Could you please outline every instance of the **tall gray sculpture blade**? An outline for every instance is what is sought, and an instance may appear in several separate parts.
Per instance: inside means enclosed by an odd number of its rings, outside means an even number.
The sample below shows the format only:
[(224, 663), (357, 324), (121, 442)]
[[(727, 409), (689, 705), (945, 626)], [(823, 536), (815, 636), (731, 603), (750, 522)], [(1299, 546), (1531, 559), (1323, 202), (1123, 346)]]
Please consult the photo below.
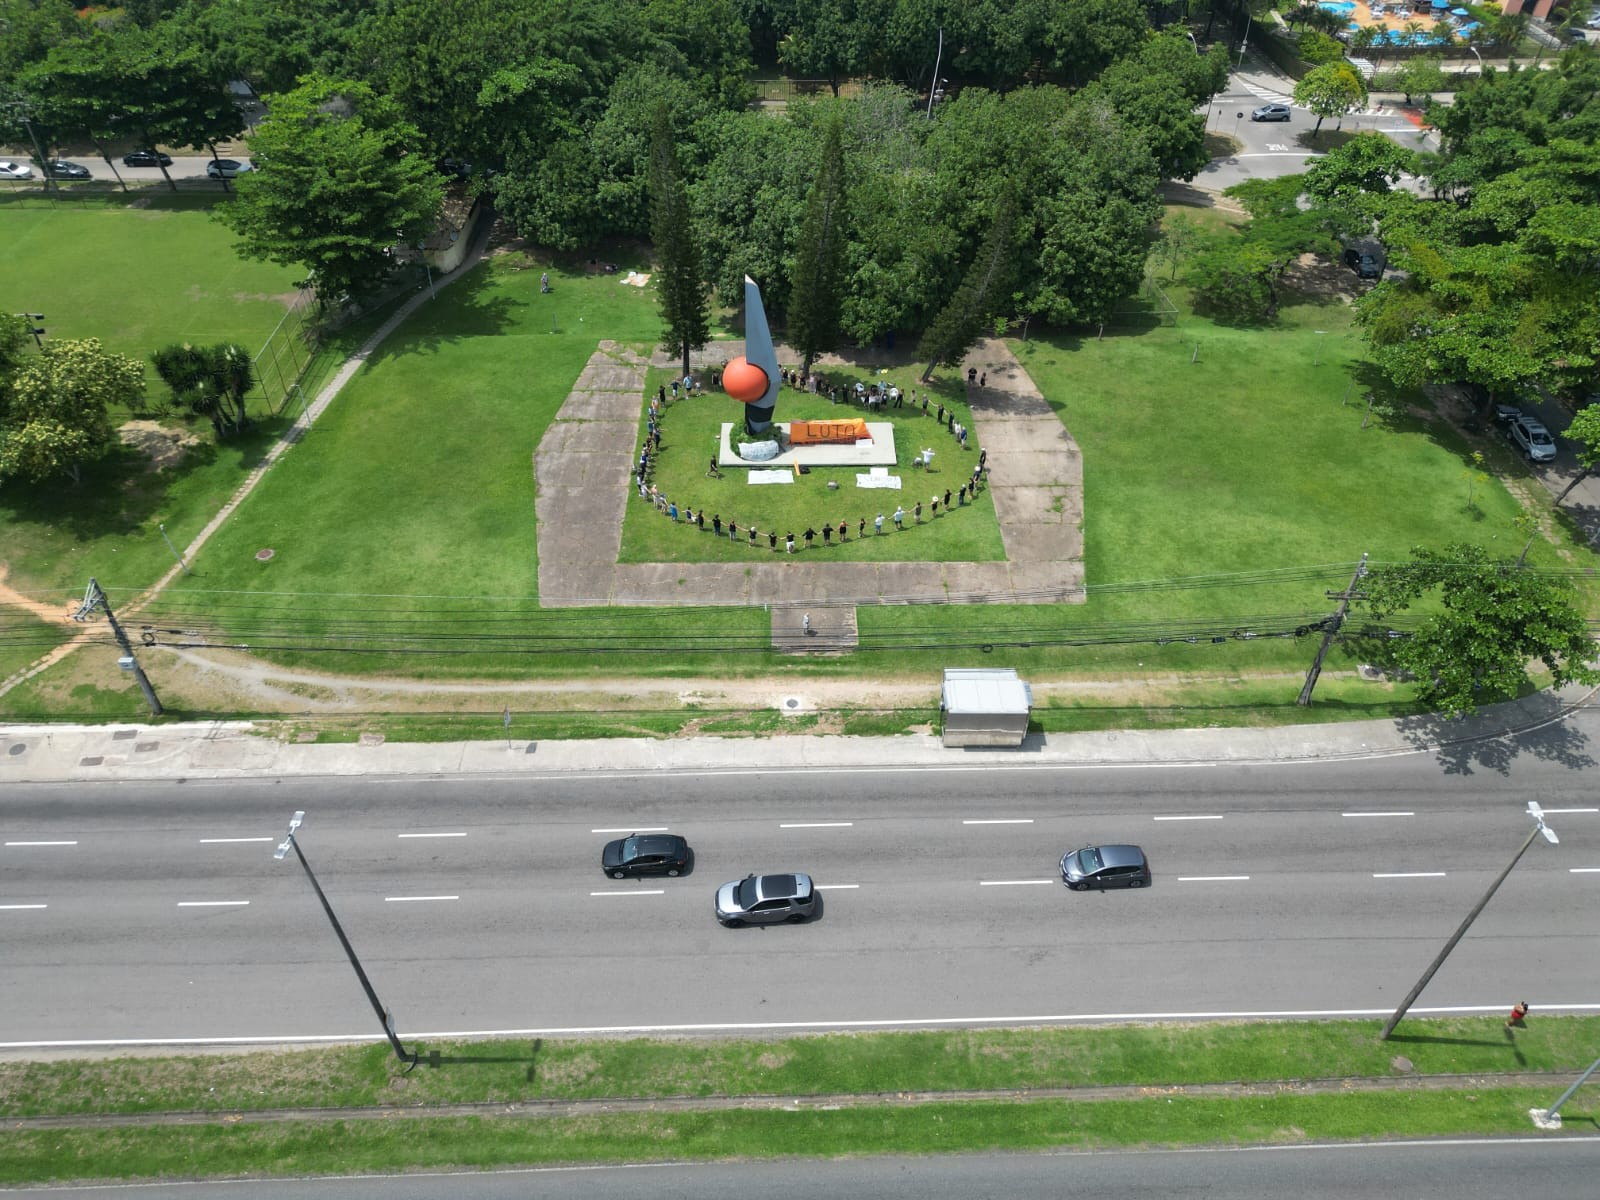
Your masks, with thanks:
[(782, 379), (759, 286), (747, 275), (744, 280), (745, 288), (746, 361), (764, 371), (768, 385), (760, 399), (748, 401), (746, 409), (746, 428), (753, 434), (761, 434), (770, 428), (776, 400), (780, 390)]

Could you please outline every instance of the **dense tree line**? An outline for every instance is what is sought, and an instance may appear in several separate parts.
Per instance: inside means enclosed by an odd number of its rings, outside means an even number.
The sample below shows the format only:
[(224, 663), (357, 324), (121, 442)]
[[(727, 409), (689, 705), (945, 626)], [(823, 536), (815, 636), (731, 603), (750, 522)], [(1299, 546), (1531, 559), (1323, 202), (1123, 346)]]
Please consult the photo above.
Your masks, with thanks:
[[(252, 136), (252, 150), (267, 168), (238, 181), (238, 199), (220, 209), (247, 254), (303, 264), (326, 300), (375, 286), (394, 263), (387, 248), (432, 219), (438, 196), (419, 176), (446, 162), (531, 240), (559, 251), (651, 235), (651, 126), (664, 107), (709, 282), (728, 296), (746, 271), (758, 278), (781, 321), (798, 279), (824, 278), (834, 297), (809, 286), (807, 317), (829, 335), (862, 340), (922, 331), (957, 289), (991, 226), (1002, 186), (1015, 181), (1017, 262), (984, 318), (1024, 316), (1064, 321), (1101, 319), (1139, 283), (1162, 177), (1190, 178), (1205, 163), (1203, 118), (1194, 112), (1226, 79), (1224, 54), (1200, 55), (1187, 35), (1155, 35), (1146, 0), (346, 0), (135, 0), (119, 9), (75, 17), (69, 0), (18, 0), (27, 16), (0, 29), (0, 67), (47, 147), (91, 141), (110, 162), (133, 142), (203, 148), (236, 134), (242, 124), (226, 92), (229, 79), (246, 78), (268, 95), (269, 114)], [(752, 111), (750, 77), (757, 58), (797, 75), (857, 84), (849, 98), (796, 103), (778, 116)], [(799, 251), (808, 200), (831, 157), (824, 131), (837, 125), (839, 144), (824, 275)], [(950, 96), (929, 113), (923, 92), (939, 55)]]

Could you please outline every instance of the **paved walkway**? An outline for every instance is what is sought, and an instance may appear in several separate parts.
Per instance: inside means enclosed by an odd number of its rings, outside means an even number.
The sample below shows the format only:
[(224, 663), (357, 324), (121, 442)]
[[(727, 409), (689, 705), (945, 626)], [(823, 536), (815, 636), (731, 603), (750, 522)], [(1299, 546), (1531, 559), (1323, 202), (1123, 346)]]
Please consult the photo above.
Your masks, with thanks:
[(535, 742), (384, 743), (381, 738), (330, 745), (283, 742), (254, 733), (249, 721), (163, 725), (0, 725), (0, 785), (25, 782), (435, 775), (497, 777), (596, 772), (746, 772), (757, 759), (763, 770), (964, 768), (1232, 764), (1276, 764), (1432, 753), (1446, 773), (1503, 772), (1521, 754), (1561, 763), (1573, 771), (1591, 771), (1596, 765), (1584, 723), (1565, 720), (1576, 711), (1596, 706), (1596, 689), (1570, 688), (1487, 707), (1474, 717), (1452, 722), (1431, 717), (1265, 728), (1116, 731), (1032, 735), (1018, 748), (945, 749), (937, 735), (925, 734), (875, 737), (797, 736), (659, 739), (637, 738)]
[[(819, 554), (773, 559), (764, 549), (753, 563), (618, 563), (627, 503), (637, 500), (631, 473), (647, 366), (670, 368), (676, 361), (659, 352), (649, 361), (613, 342), (602, 341), (535, 452), (540, 602), (543, 607), (693, 605), (769, 605), (787, 612), (774, 620), (774, 644), (789, 650), (844, 649), (841, 630), (854, 627), (854, 605), (913, 601), (969, 603), (1052, 603), (1084, 599), (1082, 559), (1082, 462), (1078, 447), (1003, 341), (983, 341), (958, 369), (974, 368), (988, 376), (988, 387), (970, 390), (974, 437), (989, 453), (991, 495), (1007, 556), (1004, 562), (827, 562)], [(692, 357), (697, 367), (714, 367), (743, 351), (743, 342), (716, 342)], [(810, 641), (797, 640), (798, 611), (811, 609), (816, 632)], [(859, 365), (826, 355), (822, 366)], [(799, 357), (780, 347), (781, 361)]]

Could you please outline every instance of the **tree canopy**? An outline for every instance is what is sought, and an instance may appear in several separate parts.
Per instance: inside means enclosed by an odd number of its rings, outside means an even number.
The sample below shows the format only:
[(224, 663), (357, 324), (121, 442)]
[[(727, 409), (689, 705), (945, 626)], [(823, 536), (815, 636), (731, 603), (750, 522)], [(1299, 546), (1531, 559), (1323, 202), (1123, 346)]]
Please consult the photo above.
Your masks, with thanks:
[(251, 144), (260, 169), (238, 178), (236, 199), (217, 207), (216, 216), (238, 235), (240, 251), (250, 257), (305, 267), (323, 303), (338, 303), (377, 285), (394, 266), (396, 246), (408, 246), (432, 232), (442, 199), (442, 180), (419, 150), (418, 132), (402, 118), (397, 105), (360, 83), (309, 76), (300, 87), (275, 99), (270, 116), (259, 125)]
[(35, 482), (64, 474), (79, 482), (83, 465), (103, 455), (116, 439), (107, 410), (113, 406), (140, 409), (144, 390), (144, 365), (126, 356), (105, 351), (98, 339), (53, 340), (11, 373), (9, 394), (0, 423), (0, 481), (16, 478)]
[(1515, 697), (1526, 684), (1528, 663), (1542, 662), (1556, 685), (1600, 682), (1600, 671), (1590, 665), (1596, 645), (1566, 583), (1491, 557), (1482, 547), (1456, 543), (1439, 551), (1417, 548), (1410, 561), (1372, 570), (1363, 583), (1366, 601), (1377, 618), (1426, 602), (1430, 611), (1414, 634), (1394, 643), (1393, 658), (1418, 678), (1420, 699), (1452, 716), (1468, 714), (1487, 701)]

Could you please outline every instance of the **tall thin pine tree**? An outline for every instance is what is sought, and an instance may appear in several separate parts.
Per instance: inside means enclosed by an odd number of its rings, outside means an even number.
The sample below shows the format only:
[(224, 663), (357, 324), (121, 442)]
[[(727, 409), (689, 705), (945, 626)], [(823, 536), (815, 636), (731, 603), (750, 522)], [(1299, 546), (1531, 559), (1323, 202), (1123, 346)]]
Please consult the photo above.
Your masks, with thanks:
[(676, 151), (668, 109), (664, 103), (657, 106), (653, 115), (649, 165), (651, 225), (657, 260), (656, 282), (663, 322), (663, 348), (681, 354), (683, 374), (690, 374), (690, 351), (705, 345), (709, 338), (709, 292), (703, 277), (701, 252), (693, 230), (688, 197)]
[(819, 172), (807, 198), (792, 277), (793, 290), (788, 319), (789, 338), (803, 359), (802, 372), (808, 375), (817, 354), (835, 347), (839, 336), (846, 241), (848, 237), (841, 122), (836, 116), (829, 124), (824, 137)]
[(999, 309), (1013, 278), (1016, 261), (1015, 229), (1018, 212), (1015, 185), (1008, 182), (1001, 193), (988, 235), (958, 289), (924, 334), (919, 345), (919, 356), (928, 361), (921, 378), (925, 382), (931, 380), (934, 370), (942, 363), (957, 362), (969, 350), (980, 334), (984, 324)]

